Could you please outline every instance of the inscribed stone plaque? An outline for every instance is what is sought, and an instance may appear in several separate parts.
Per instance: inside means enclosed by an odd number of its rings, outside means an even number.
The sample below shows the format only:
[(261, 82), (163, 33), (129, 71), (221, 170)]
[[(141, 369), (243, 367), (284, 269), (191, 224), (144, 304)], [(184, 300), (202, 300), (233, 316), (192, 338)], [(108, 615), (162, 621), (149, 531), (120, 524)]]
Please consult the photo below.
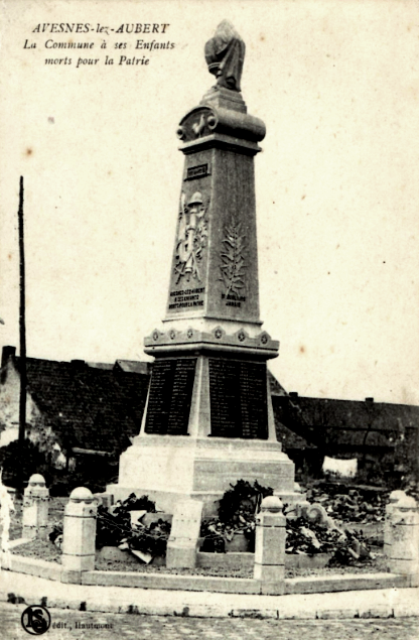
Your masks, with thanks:
[(197, 359), (185, 358), (183, 359), (157, 360), (154, 365), (151, 379), (145, 431), (150, 434), (169, 435), (185, 435), (187, 431), (195, 369)]
[(196, 358), (192, 359), (182, 359), (176, 361), (176, 365), (171, 396), (168, 426), (167, 433), (170, 435), (185, 435), (187, 431), (191, 400), (196, 362)]
[(268, 439), (267, 408), (266, 364), (262, 363), (243, 362), (223, 359), (210, 359), (209, 364), (210, 384), (211, 422), (211, 435), (217, 437)]

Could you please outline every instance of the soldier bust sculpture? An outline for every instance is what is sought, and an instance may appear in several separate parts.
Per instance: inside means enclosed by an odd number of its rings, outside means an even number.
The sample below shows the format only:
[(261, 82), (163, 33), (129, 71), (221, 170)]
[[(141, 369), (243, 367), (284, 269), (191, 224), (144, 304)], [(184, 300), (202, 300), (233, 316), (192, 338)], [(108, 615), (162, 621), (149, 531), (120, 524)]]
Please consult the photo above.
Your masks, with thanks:
[(245, 44), (230, 22), (224, 20), (218, 25), (215, 35), (205, 44), (205, 56), (209, 71), (217, 78), (217, 86), (226, 88), (235, 91), (240, 91), (240, 85), (245, 53)]

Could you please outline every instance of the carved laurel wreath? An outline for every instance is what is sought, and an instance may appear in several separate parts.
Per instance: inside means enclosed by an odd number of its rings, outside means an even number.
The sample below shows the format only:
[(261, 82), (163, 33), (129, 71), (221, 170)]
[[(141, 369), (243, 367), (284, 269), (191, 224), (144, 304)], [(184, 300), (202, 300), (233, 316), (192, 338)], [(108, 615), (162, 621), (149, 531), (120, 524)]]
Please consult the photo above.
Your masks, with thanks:
[(233, 218), (228, 226), (227, 224), (224, 231), (223, 249), (221, 253), (221, 259), (222, 263), (220, 267), (221, 275), (219, 279), (224, 283), (226, 290), (226, 295), (232, 294), (237, 297), (245, 290), (246, 284), (245, 280), (247, 266), (246, 261), (247, 247), (245, 241), (246, 237), (242, 232), (242, 224)]

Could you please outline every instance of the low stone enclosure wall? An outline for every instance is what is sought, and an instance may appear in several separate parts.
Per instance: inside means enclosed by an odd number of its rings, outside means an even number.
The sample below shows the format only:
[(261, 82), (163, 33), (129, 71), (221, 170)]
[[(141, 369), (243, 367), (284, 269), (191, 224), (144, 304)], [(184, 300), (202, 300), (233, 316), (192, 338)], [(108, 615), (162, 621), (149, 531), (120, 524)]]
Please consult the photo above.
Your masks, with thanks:
[(65, 509), (61, 564), (20, 556), (9, 551), (35, 538), (47, 536), (48, 511), (48, 490), (41, 475), (32, 476), (25, 492), (23, 510), (23, 538), (8, 543), (8, 549), (2, 548), (2, 568), (17, 572), (73, 584), (234, 593), (275, 595), (315, 593), (352, 590), (415, 587), (419, 586), (419, 512), (415, 500), (402, 492), (393, 492), (387, 508), (384, 529), (384, 550), (387, 560), (388, 573), (348, 574), (286, 579), (285, 574), (286, 519), (280, 499), (274, 495), (263, 499), (256, 523), (255, 553), (208, 554), (197, 551), (202, 504), (192, 500), (181, 502), (173, 515), (171, 534), (167, 543), (166, 566), (172, 569), (190, 569), (219, 563), (253, 565), (253, 578), (231, 578), (202, 575), (150, 573), (95, 570), (97, 500), (87, 488), (78, 488), (73, 491)]

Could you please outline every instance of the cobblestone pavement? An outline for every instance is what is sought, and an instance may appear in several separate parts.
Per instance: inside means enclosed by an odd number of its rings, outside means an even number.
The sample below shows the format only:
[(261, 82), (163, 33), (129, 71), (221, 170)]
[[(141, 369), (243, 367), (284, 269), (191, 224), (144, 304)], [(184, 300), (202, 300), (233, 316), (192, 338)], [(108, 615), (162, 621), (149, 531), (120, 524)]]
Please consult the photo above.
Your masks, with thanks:
[[(304, 634), (304, 640), (363, 640), (368, 637), (377, 640), (419, 640), (419, 618), (348, 620), (269, 620), (248, 619), (159, 617), (121, 614), (86, 613), (74, 611), (50, 609), (52, 626), (42, 637), (46, 640), (73, 640), (82, 638), (108, 640), (125, 640), (135, 638), (135, 640), (177, 640), (181, 639), (196, 640), (292, 640)], [(31, 637), (21, 626), (21, 614), (27, 605), (16, 606), (2, 603), (0, 607), (0, 640), (20, 640)], [(100, 628), (93, 628), (89, 625), (95, 625)]]

